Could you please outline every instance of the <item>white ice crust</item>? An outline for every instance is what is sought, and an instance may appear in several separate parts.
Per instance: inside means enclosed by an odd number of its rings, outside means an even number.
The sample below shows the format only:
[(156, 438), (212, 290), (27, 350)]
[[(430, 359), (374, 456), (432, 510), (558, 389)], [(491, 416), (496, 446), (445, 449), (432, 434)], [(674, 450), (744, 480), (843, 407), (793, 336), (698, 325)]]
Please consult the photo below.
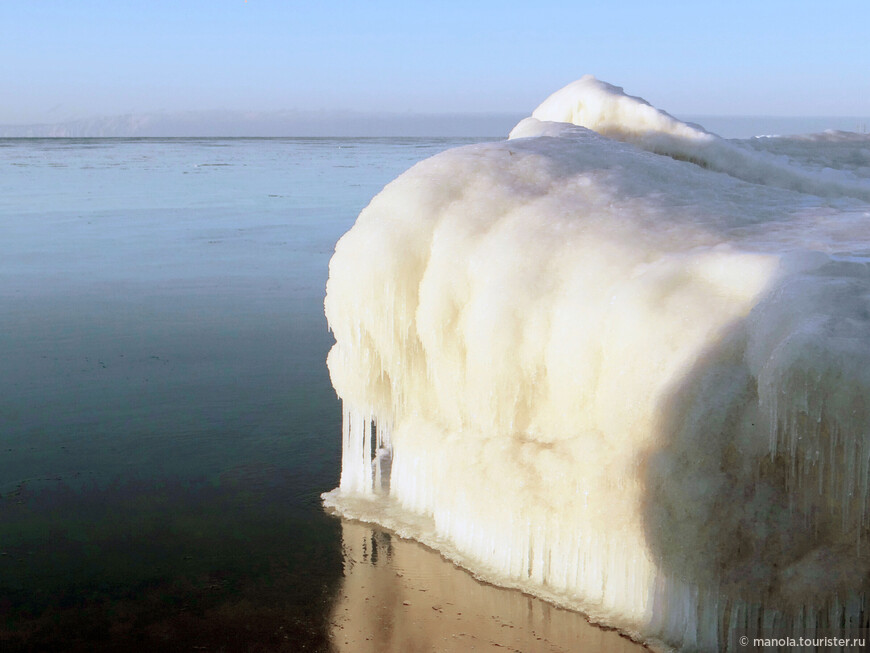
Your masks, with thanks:
[(683, 650), (738, 650), (737, 637), (757, 631), (796, 634), (865, 628), (870, 552), (870, 203), (867, 168), (837, 166), (834, 146), (846, 136), (802, 140), (816, 163), (828, 156), (830, 165), (801, 165), (798, 158), (719, 138), (588, 76), (552, 95), (504, 141), (453, 149), (414, 166), (376, 196), (335, 248), (324, 306), (336, 343), (327, 359), (332, 382), (346, 409), (341, 485), (324, 503), (350, 516), (375, 520), (428, 543), (489, 580), (525, 589), (576, 608), (647, 641)]

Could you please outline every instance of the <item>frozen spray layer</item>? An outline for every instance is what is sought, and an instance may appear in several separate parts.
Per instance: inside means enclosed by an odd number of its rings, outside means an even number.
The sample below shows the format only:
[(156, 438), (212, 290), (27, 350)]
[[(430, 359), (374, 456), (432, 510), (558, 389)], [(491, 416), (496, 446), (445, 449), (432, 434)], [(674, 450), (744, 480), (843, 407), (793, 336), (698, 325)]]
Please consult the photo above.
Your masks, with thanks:
[(718, 137), (699, 126), (685, 123), (654, 107), (641, 98), (627, 95), (622, 89), (587, 75), (553, 94), (511, 132), (511, 138), (536, 135), (542, 122), (568, 123), (588, 128), (609, 138), (630, 142), (646, 150), (688, 161), (752, 182), (827, 196), (848, 195), (870, 201), (870, 189), (850, 177), (841, 175), (832, 170), (816, 170), (811, 172), (789, 164), (786, 157), (765, 156)]
[[(870, 452), (870, 205), (863, 199), (870, 188), (855, 175), (829, 177), (781, 160), (776, 165), (812, 180), (813, 195), (779, 183), (778, 173), (746, 182), (745, 167), (712, 169), (651, 151), (648, 135), (614, 138), (615, 126), (597, 133), (585, 127), (535, 119), (521, 122), (509, 141), (458, 148), (422, 162), (385, 187), (336, 246), (324, 306), (336, 342), (327, 359), (332, 381), (346, 408), (341, 487), (325, 496), (325, 504), (348, 515), (374, 520), (425, 541), (489, 580), (525, 589), (575, 607), (640, 637), (686, 650), (737, 648), (736, 637), (754, 632), (847, 631), (864, 625), (870, 554), (868, 507)], [(669, 119), (650, 129), (704, 132)], [(604, 108), (601, 124), (633, 120)], [(769, 154), (743, 150), (763, 170)]]

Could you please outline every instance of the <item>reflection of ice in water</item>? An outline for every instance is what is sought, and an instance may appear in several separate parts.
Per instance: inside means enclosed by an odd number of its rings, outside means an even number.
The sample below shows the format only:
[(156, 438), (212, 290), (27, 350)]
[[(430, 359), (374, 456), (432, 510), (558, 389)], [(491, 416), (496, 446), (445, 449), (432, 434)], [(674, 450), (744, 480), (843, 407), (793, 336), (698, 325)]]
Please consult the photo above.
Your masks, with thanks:
[(473, 650), (539, 651), (544, 652), (591, 651), (611, 653), (636, 652), (647, 650), (616, 633), (592, 626), (579, 614), (561, 609), (519, 592), (499, 588), (479, 582), (432, 551), (415, 542), (405, 540), (364, 523), (342, 520), (342, 534), (345, 578), (331, 616), (331, 639), (337, 651), (400, 653), (411, 651), (463, 652)]

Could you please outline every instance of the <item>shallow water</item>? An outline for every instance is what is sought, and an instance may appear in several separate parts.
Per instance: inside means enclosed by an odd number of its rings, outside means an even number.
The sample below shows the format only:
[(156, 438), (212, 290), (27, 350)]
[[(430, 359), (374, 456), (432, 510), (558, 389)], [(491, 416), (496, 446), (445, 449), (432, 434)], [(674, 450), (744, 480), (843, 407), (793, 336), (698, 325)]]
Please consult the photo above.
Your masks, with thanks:
[(287, 140), (8, 140), (0, 143), (0, 362), (0, 648), (88, 650), (95, 645), (108, 650), (207, 647), (269, 648), (292, 641), (294, 650), (328, 645), (325, 616), (341, 572), (339, 522), (323, 514), (318, 495), (337, 484), (339, 408), (323, 363), (331, 340), (321, 310), (326, 267), (335, 241), (379, 187), (421, 157), (454, 143), (441, 140)]
[[(345, 650), (335, 624), (360, 567), (342, 534), (354, 528), (324, 513), (318, 495), (338, 485), (341, 411), (323, 364), (331, 341), (322, 312), (323, 290), (333, 244), (382, 186), (416, 161), (469, 139), (166, 139), (0, 140), (0, 541), (0, 650)], [(476, 583), (421, 546), (441, 566), (419, 563), (424, 575), (461, 574), (462, 583)], [(462, 621), (441, 621), (428, 628), (450, 634)], [(545, 605), (522, 596), (533, 612), (551, 613)], [(383, 557), (370, 573), (390, 575)], [(569, 622), (586, 623), (567, 612)]]
[(462, 653), (466, 651), (529, 651), (553, 653), (584, 651), (615, 653), (636, 653), (645, 649), (616, 632), (591, 625), (575, 613), (553, 606), (528, 595), (477, 581), (470, 575), (417, 542), (403, 539), (368, 524), (344, 520), (342, 524), (343, 559), (344, 573), (331, 614), (332, 644), (341, 652), (403, 653), (412, 650)]

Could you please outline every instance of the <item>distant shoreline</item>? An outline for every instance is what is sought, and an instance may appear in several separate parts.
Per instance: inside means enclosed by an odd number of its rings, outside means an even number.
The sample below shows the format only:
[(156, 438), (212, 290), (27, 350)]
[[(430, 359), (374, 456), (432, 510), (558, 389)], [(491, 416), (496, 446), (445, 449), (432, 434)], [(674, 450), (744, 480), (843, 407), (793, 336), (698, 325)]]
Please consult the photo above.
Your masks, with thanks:
[[(262, 113), (214, 111), (165, 114), (133, 114), (77, 120), (52, 124), (0, 125), (0, 138), (344, 138), (461, 137), (506, 137), (515, 124), (524, 117), (521, 113), (403, 114), (372, 114), (333, 112), (322, 113), (293, 111)], [(701, 125), (707, 130), (727, 138), (749, 138), (754, 136), (808, 134), (832, 129), (864, 133), (870, 128), (870, 117), (856, 116), (745, 116), (679, 115), (679, 119)]]
[(0, 125), (0, 138), (63, 138), (148, 137), (211, 138), (402, 137), (506, 137), (512, 127), (525, 116), (519, 113), (464, 114), (361, 114), (335, 112), (321, 113), (288, 111), (271, 113), (213, 112), (196, 112), (176, 114), (135, 114), (79, 120), (53, 124), (15, 125)]
[(865, 133), (870, 129), (870, 117), (864, 116), (726, 116), (709, 115), (679, 115), (678, 118), (685, 121), (699, 124), (707, 130), (727, 138), (750, 138), (754, 136), (783, 136), (803, 134), (818, 133), (828, 130), (836, 130)]

